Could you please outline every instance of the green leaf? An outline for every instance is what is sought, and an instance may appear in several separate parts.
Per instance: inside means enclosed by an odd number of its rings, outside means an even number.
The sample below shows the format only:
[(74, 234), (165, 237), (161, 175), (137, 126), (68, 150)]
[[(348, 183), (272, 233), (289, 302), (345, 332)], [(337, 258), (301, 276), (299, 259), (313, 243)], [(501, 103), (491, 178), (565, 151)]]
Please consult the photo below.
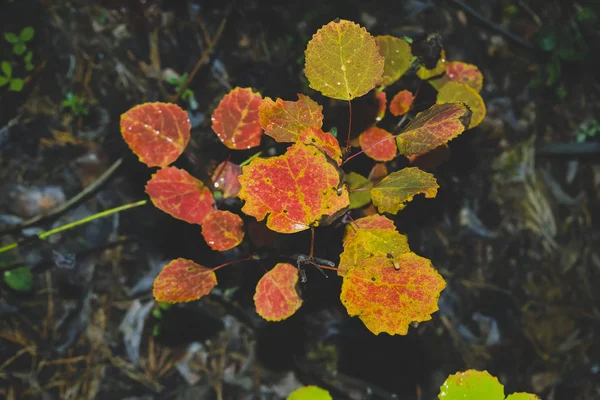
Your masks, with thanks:
[(34, 65), (30, 63), (27, 63), (25, 67), (26, 70), (28, 71), (32, 71), (34, 69)]
[(371, 197), (370, 190), (362, 190), (354, 191), (360, 189), (372, 189), (372, 183), (368, 179), (363, 176), (355, 172), (351, 172), (345, 175), (344, 180), (348, 187), (349, 194), (350, 200), (350, 208), (352, 209), (359, 208), (367, 204), (371, 201)]
[(24, 42), (30, 41), (34, 36), (35, 32), (34, 28), (30, 26), (26, 26), (28, 27), (23, 28), (20, 33), (19, 35), (19, 39)]
[(32, 289), (32, 274), (28, 266), (24, 266), (19, 268), (18, 268), (4, 272), (4, 280), (7, 285), (14, 290), (22, 292), (29, 291)]
[(7, 78), (11, 78), (12, 74), (12, 67), (10, 63), (6, 61), (3, 61), (0, 66), (4, 74), (5, 74)]
[(434, 176), (415, 167), (409, 167), (392, 173), (387, 176), (371, 189), (371, 198), (380, 213), (385, 212), (395, 214), (406, 206), (413, 198), (416, 194), (424, 194), (426, 198), (432, 198), (436, 197), (439, 186)]
[(17, 55), (22, 55), (27, 49), (27, 45), (21, 42), (17, 42), (13, 47), (13, 53)]
[(5, 34), (4, 32), (4, 37), (9, 43), (14, 44), (18, 42), (19, 40), (19, 39), (16, 34), (10, 32), (6, 32)]
[(514, 393), (506, 397), (506, 400), (540, 400), (539, 397), (533, 394), (521, 392), (519, 393)]
[(299, 388), (295, 390), (288, 396), (287, 400), (332, 400), (332, 398), (328, 391), (316, 386), (305, 386)]
[(31, 51), (30, 51), (24, 56), (24, 60), (27, 62), (30, 62), (31, 61), (33, 56), (33, 52)]
[(459, 372), (448, 377), (440, 389), (439, 399), (448, 400), (477, 400), (481, 399), (492, 400), (504, 400), (504, 390), (503, 385), (499, 382), (497, 378), (491, 375), (486, 371), (468, 370), (464, 372)]
[(19, 92), (23, 89), (24, 83), (23, 79), (15, 78), (10, 81), (10, 90), (12, 91)]
[(6, 85), (10, 80), (10, 78), (4, 76), (0, 76), (0, 87), (2, 87)]

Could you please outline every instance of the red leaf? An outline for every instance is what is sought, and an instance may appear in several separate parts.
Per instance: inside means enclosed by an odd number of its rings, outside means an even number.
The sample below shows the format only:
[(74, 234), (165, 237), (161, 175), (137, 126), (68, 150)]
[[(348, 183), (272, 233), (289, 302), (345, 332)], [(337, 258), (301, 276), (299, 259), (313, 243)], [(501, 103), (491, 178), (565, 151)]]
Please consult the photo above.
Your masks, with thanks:
[(301, 133), (299, 141), (310, 146), (311, 144), (324, 151), (340, 166), (342, 162), (342, 154), (341, 149), (337, 140), (332, 134), (324, 132), (320, 129), (316, 128), (309, 128)]
[(183, 220), (190, 223), (201, 224), (208, 213), (213, 210), (213, 206), (214, 200), (211, 192), (202, 182), (195, 178), (185, 171), (174, 167), (166, 167), (157, 171), (148, 182), (146, 186), (146, 192), (150, 197), (156, 207), (176, 218)]
[(393, 221), (382, 215), (379, 214), (361, 218), (354, 221), (346, 226), (343, 242), (345, 243), (354, 236), (357, 230), (371, 230), (375, 229), (392, 230), (396, 229)]
[(215, 210), (207, 214), (202, 223), (202, 234), (207, 244), (214, 250), (221, 251), (225, 251), (233, 248), (240, 244), (244, 236), (243, 225), (243, 221), (239, 216), (228, 211)]
[(154, 281), (153, 295), (157, 301), (170, 303), (185, 302), (196, 300), (205, 295), (209, 294), (212, 289), (217, 285), (217, 280), (214, 271), (203, 266), (197, 264), (190, 260), (179, 258), (168, 263), (162, 270)]
[(211, 178), (214, 188), (222, 192), (224, 198), (235, 197), (241, 188), (238, 180), (239, 175), (241, 175), (241, 167), (229, 161), (225, 161), (217, 166)]
[(266, 134), (272, 137), (278, 142), (293, 142), (297, 141), (301, 133), (308, 128), (314, 128), (321, 129), (323, 120), (322, 107), (309, 97), (298, 93), (298, 101), (285, 101), (278, 98), (275, 102), (269, 97), (265, 98), (261, 103), (259, 109), (259, 115), (260, 123)]
[(262, 129), (259, 122), (258, 114), (258, 110), (262, 97), (259, 93), (255, 93), (249, 88), (243, 88), (237, 87), (225, 95), (213, 113), (212, 118), (212, 128), (222, 142), (230, 149), (248, 149), (259, 146), (262, 134)]
[(365, 154), (369, 157), (377, 161), (390, 161), (396, 156), (397, 150), (396, 145), (393, 139), (393, 135), (383, 129), (376, 127), (372, 127), (363, 132), (359, 137), (359, 143)]
[(317, 148), (300, 143), (296, 143), (288, 148), (284, 155), (268, 158), (256, 158), (243, 168), (239, 181), (242, 187), (238, 194), (239, 198), (246, 201), (241, 211), (262, 221), (268, 214), (267, 227), (279, 233), (293, 233), (321, 224), (326, 217), (335, 217), (349, 205), (348, 190), (340, 183), (341, 177), (340, 170), (328, 161), (324, 153)]
[(175, 161), (183, 152), (189, 141), (191, 127), (187, 113), (175, 104), (161, 103), (146, 103), (133, 107), (121, 116), (120, 127), (123, 138), (130, 148), (138, 157), (140, 161), (151, 167), (156, 166), (164, 167)]
[(260, 316), (269, 321), (279, 321), (287, 318), (294, 314), (301, 306), (302, 302), (295, 288), (298, 281), (298, 272), (297, 268), (290, 264), (284, 263), (278, 263), (275, 267), (268, 272), (259, 280), (254, 297), (257, 312)]
[(410, 91), (406, 90), (402, 90), (396, 94), (390, 103), (390, 111), (394, 116), (398, 116), (406, 114), (410, 109), (414, 100), (414, 96)]

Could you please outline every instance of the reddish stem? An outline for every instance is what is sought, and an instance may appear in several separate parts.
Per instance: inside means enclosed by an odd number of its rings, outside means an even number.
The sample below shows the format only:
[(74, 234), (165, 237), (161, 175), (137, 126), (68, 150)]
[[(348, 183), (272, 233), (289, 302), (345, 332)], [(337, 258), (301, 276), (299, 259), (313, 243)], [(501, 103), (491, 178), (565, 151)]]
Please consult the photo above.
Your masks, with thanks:
[(378, 145), (379, 144), (383, 142), (393, 138), (394, 140), (397, 136), (398, 135), (395, 135), (385, 138), (370, 146), (365, 149), (363, 149), (360, 151), (347, 158), (347, 159), (342, 162), (342, 166), (349, 161), (355, 157), (363, 153), (367, 150)]
[(312, 259), (314, 254), (314, 244), (315, 234), (314, 227), (311, 227), (311, 245), (309, 255), (310, 259)]
[(362, 191), (372, 190), (372, 188), (368, 188), (368, 187), (366, 188), (360, 188), (349, 190), (349, 193), (357, 192)]
[(338, 271), (338, 268), (334, 267), (327, 266), (316, 263), (315, 263), (319, 268), (324, 269), (335, 271)]
[(213, 268), (212, 269), (213, 272), (218, 270), (224, 267), (238, 263), (239, 263), (255, 259), (255, 256), (253, 255), (246, 258), (238, 260), (228, 262), (220, 265)]

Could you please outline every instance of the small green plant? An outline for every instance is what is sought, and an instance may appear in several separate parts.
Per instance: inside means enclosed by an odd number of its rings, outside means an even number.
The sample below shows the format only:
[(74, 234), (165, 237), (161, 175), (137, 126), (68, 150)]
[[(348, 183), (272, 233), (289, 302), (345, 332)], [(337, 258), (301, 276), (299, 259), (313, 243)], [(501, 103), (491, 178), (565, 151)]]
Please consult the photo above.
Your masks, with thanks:
[(0, 64), (1, 73), (0, 78), (0, 88), (8, 84), (11, 91), (18, 92), (22, 91), (24, 84), (24, 80), (19, 78), (13, 77), (12, 72), (13, 74), (12, 65), (7, 61), (2, 61)]
[[(187, 103), (191, 110), (197, 110), (198, 106), (193, 90), (186, 88), (181, 95), (181, 99)], [(186, 81), (188, 77), (188, 73), (184, 73), (184, 74), (178, 77), (176, 76), (172, 76), (165, 79), (168, 84), (173, 86), (175, 91), (178, 92)]]
[(31, 41), (35, 35), (35, 31), (33, 27), (29, 26), (23, 28), (18, 35), (9, 31), (4, 34), (5, 39), (11, 44), (13, 45), (13, 53), (19, 56), (23, 55), (27, 50), (27, 42)]
[(61, 103), (61, 108), (66, 109), (70, 109), (71, 114), (75, 117), (78, 117), (82, 115), (88, 115), (89, 110), (85, 99), (79, 97), (72, 92), (68, 92), (65, 99)]
[(576, 132), (576, 141), (579, 143), (583, 143), (589, 138), (594, 138), (600, 131), (600, 123), (595, 119), (590, 119), (582, 122), (579, 126)]

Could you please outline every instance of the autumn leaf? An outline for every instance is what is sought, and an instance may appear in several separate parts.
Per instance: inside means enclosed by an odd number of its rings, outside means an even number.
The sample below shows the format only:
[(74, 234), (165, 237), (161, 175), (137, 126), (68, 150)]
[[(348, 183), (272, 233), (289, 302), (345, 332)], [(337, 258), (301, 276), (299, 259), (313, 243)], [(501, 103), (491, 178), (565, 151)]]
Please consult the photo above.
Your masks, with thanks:
[(254, 298), (257, 313), (263, 318), (269, 321), (280, 321), (291, 316), (300, 308), (302, 301), (297, 292), (295, 287), (298, 281), (298, 269), (289, 263), (278, 263), (275, 267), (265, 274), (259, 281), (256, 287), (256, 291)]
[(344, 181), (348, 186), (350, 202), (350, 209), (354, 209), (359, 208), (367, 204), (371, 201), (370, 194), (370, 190), (361, 190), (355, 191), (358, 189), (370, 189), (372, 186), (371, 182), (366, 178), (359, 174), (354, 172), (350, 172), (344, 176)]
[(196, 300), (203, 296), (207, 295), (217, 284), (216, 276), (213, 270), (207, 268), (197, 264), (190, 260), (179, 258), (168, 263), (162, 270), (156, 278), (154, 282), (153, 294), (156, 301), (169, 303), (186, 302)]
[(439, 397), (447, 400), (470, 399), (504, 400), (504, 390), (503, 385), (499, 382), (497, 378), (491, 375), (486, 371), (479, 371), (470, 369), (464, 372), (459, 372), (448, 377), (441, 387)]
[(463, 103), (454, 103), (436, 104), (416, 116), (396, 138), (396, 143), (401, 154), (409, 156), (415, 154), (421, 154), (433, 149), (453, 139), (462, 133), (469, 124), (471, 116), (471, 112)]
[(309, 128), (300, 133), (299, 141), (308, 145), (313, 145), (322, 150), (337, 163), (338, 167), (342, 162), (342, 154), (341, 149), (337, 140), (332, 134), (324, 132), (318, 128)]
[(157, 166), (164, 167), (174, 162), (183, 152), (189, 141), (191, 127), (187, 113), (175, 104), (161, 103), (145, 103), (134, 107), (121, 115), (120, 128), (123, 138), (130, 148), (138, 157), (140, 161), (151, 167)]
[(390, 103), (390, 112), (395, 116), (400, 116), (406, 114), (410, 109), (414, 100), (414, 96), (410, 91), (406, 90), (402, 90), (396, 94)]
[(419, 67), (416, 72), (416, 75), (422, 80), (428, 80), (434, 77), (441, 75), (445, 72), (446, 68), (446, 59), (445, 50), (442, 50), (440, 58), (436, 65), (433, 69), (428, 69), (424, 66)]
[(438, 301), (440, 293), (446, 285), (444, 280), (432, 266), (430, 260), (410, 252), (401, 254), (391, 259), (386, 256), (378, 255), (363, 260), (358, 266), (347, 271), (344, 277), (340, 298), (350, 316), (359, 316), (367, 328), (376, 335), (382, 332), (404, 335), (408, 334), (408, 327), (413, 322), (421, 322), (431, 319), (431, 314), (438, 310)]
[(376, 99), (378, 102), (378, 109), (376, 117), (377, 122), (381, 121), (384, 117), (387, 106), (387, 99), (386, 94), (384, 91), (380, 91), (375, 94)]
[(377, 161), (390, 161), (397, 155), (397, 149), (393, 139), (393, 135), (385, 130), (377, 127), (372, 127), (363, 132), (359, 137), (359, 142), (362, 149), (367, 156)]
[(263, 132), (259, 120), (258, 111), (263, 97), (258, 93), (254, 93), (251, 88), (243, 88), (237, 87), (225, 95), (212, 115), (212, 128), (224, 145), (231, 149), (248, 149), (258, 146)]
[(378, 208), (379, 212), (386, 212), (394, 214), (405, 207), (407, 202), (411, 201), (416, 194), (424, 194), (426, 198), (434, 198), (437, 194), (439, 186), (434, 176), (415, 167), (408, 167), (390, 174), (379, 183), (372, 188), (371, 193), (371, 197), (374, 205)]
[(378, 183), (384, 178), (388, 175), (388, 170), (385, 164), (381, 163), (378, 163), (374, 165), (369, 174), (368, 179), (372, 184), (376, 184)]
[(332, 398), (328, 391), (316, 386), (307, 386), (301, 387), (295, 390), (288, 396), (286, 400), (332, 400)]
[(374, 39), (364, 28), (353, 22), (345, 20), (339, 20), (339, 22), (333, 21), (319, 29), (308, 43), (305, 53), (305, 74), (309, 82), (310, 87), (320, 92), (325, 96), (343, 100), (350, 100), (363, 95), (370, 91), (381, 80), (384, 64), (384, 60)]
[(447, 83), (452, 81), (468, 85), (469, 86), (479, 93), (481, 91), (483, 84), (483, 76), (477, 66), (471, 64), (460, 62), (451, 62), (446, 62), (445, 75), (438, 79), (428, 81), (437, 91)]
[(215, 210), (207, 214), (203, 221), (202, 228), (202, 234), (207, 244), (214, 250), (221, 251), (225, 251), (233, 248), (240, 244), (244, 236), (243, 225), (243, 221), (239, 216), (228, 211)]
[(190, 223), (201, 224), (208, 213), (213, 210), (214, 199), (209, 189), (199, 180), (195, 178), (185, 171), (174, 167), (166, 167), (157, 171), (147, 183), (146, 188), (146, 192), (150, 197), (154, 205), (158, 208), (174, 217)]
[(259, 107), (259, 121), (266, 134), (272, 137), (278, 142), (293, 142), (298, 141), (301, 133), (308, 128), (314, 128), (321, 129), (323, 120), (322, 107), (309, 97), (298, 93), (298, 101), (285, 101), (279, 98), (274, 101), (268, 97), (263, 100)]
[(456, 82), (448, 82), (439, 90), (436, 102), (439, 104), (458, 102), (465, 103), (471, 110), (472, 114), (468, 128), (469, 129), (476, 127), (482, 122), (486, 114), (486, 107), (484, 102), (479, 93), (469, 86)]
[(340, 184), (341, 176), (338, 168), (328, 161), (324, 153), (315, 147), (297, 143), (288, 148), (284, 155), (268, 158), (256, 158), (243, 168), (239, 181), (242, 188), (238, 194), (239, 198), (245, 201), (242, 211), (260, 221), (266, 217), (269, 229), (282, 233), (294, 233), (320, 224), (320, 220), (328, 216), (335, 216), (346, 208), (349, 204), (348, 190)]
[(349, 225), (346, 229), (346, 234), (343, 244), (344, 251), (340, 256), (340, 262), (338, 268), (338, 275), (343, 276), (345, 272), (361, 264), (363, 260), (376, 256), (395, 257), (399, 255), (410, 251), (408, 244), (407, 237), (399, 233), (394, 226), (392, 221), (383, 216), (377, 215), (362, 218)]
[(224, 198), (230, 198), (236, 196), (240, 189), (240, 185), (238, 181), (238, 178), (241, 173), (241, 167), (229, 161), (224, 161), (216, 167), (211, 178), (214, 188), (220, 190), (222, 193)]
[(389, 86), (398, 80), (411, 66), (413, 57), (410, 46), (405, 40), (392, 36), (385, 35), (381, 36), (376, 36), (375, 39), (381, 54), (384, 58), (384, 71), (382, 77), (381, 84), (385, 86)]

